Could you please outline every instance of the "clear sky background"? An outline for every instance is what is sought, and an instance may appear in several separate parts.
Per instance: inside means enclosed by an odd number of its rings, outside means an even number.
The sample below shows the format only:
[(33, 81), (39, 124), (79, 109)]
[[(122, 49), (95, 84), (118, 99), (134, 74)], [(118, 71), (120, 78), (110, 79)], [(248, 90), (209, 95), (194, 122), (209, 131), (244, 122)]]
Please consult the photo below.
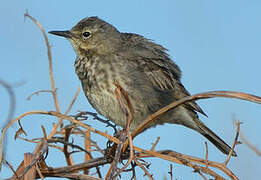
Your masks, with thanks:
[[(37, 90), (50, 89), (48, 70), (48, 62), (45, 44), (38, 28), (29, 20), (24, 21), (23, 14), (28, 10), (31, 15), (38, 19), (46, 31), (53, 30), (65, 30), (69, 29), (85, 16), (97, 16), (111, 23), (121, 31), (137, 33), (154, 40), (168, 49), (173, 60), (179, 65), (183, 72), (182, 81), (185, 86), (192, 94), (214, 90), (229, 90), (246, 92), (261, 96), (260, 70), (261, 64), (261, 10), (261, 1), (257, 0), (246, 1), (242, 0), (218, 1), (196, 0), (164, 0), (158, 1), (154, 0), (146, 1), (135, 0), (129, 1), (89, 1), (85, 0), (69, 1), (59, 1), (47, 0), (43, 1), (27, 0), (10, 0), (1, 2), (0, 11), (1, 26), (0, 31), (0, 78), (15, 86), (23, 84), (15, 88), (15, 92), (17, 101), (15, 115), (34, 110), (54, 110), (51, 96), (47, 94), (33, 97), (31, 101), (26, 101), (26, 97)], [(242, 122), (241, 130), (251, 142), (261, 149), (261, 120), (261, 105), (239, 100), (218, 98), (214, 99), (197, 101), (209, 117), (201, 117), (202, 121), (227, 142), (231, 145), (235, 134), (235, 130), (232, 119), (233, 115)], [(170, 149), (187, 154), (201, 157), (205, 156), (205, 138), (193, 131), (177, 125), (164, 125), (149, 130), (135, 139), (135, 145), (148, 148), (157, 136), (161, 137), (157, 149)], [(54, 72), (61, 108), (64, 113), (80, 83), (73, 68), (75, 54), (69, 42), (59, 37), (48, 35), (52, 47)], [(261, 176), (260, 159), (244, 145), (235, 147), (239, 157), (231, 159), (229, 166), (240, 179), (256, 179)], [(16, 168), (23, 158), (23, 153), (33, 151), (34, 145), (19, 140), (14, 141), (13, 136), (17, 129), (16, 125), (10, 128), (6, 156), (10, 163)], [(22, 123), (30, 138), (42, 136), (40, 124), (45, 124), (49, 133), (53, 119), (46, 120), (45, 116), (31, 116), (25, 118)], [(147, 161), (152, 163), (150, 170), (156, 179), (163, 179), (165, 175), (168, 177), (169, 162), (162, 160), (151, 159)], [(174, 174), (177, 179), (202, 179), (199, 175), (193, 173), (192, 169), (174, 164)], [(0, 87), (0, 113), (1, 117), (0, 124), (2, 126), (7, 115), (9, 99), (5, 90)], [(81, 90), (81, 92), (71, 113), (75, 113), (77, 110), (94, 111), (88, 103)], [(209, 159), (222, 162), (226, 157), (209, 142)], [(50, 152), (47, 161), (50, 166), (61, 166), (64, 162), (64, 157), (53, 156)], [(4, 168), (0, 174), (0, 179), (12, 175), (8, 168)], [(103, 124), (91, 121), (92, 126), (101, 130), (106, 130)], [(104, 147), (106, 142), (102, 137), (96, 136), (99, 143)], [(142, 171), (138, 171), (139, 179), (144, 179)], [(126, 173), (122, 179), (129, 179), (130, 174)]]

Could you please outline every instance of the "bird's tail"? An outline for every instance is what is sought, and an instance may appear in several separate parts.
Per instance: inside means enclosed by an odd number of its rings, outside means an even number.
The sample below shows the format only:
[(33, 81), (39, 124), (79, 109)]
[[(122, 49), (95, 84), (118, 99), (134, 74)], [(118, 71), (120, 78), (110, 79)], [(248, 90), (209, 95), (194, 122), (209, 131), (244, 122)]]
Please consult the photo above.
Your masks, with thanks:
[[(222, 152), (226, 154), (229, 154), (230, 150), (231, 152), (231, 147), (227, 144), (219, 137), (205, 125), (201, 122), (199, 121), (197, 124), (199, 129), (201, 130), (200, 133), (205, 137), (212, 143)], [(236, 152), (234, 151), (233, 150), (232, 156), (237, 156)]]

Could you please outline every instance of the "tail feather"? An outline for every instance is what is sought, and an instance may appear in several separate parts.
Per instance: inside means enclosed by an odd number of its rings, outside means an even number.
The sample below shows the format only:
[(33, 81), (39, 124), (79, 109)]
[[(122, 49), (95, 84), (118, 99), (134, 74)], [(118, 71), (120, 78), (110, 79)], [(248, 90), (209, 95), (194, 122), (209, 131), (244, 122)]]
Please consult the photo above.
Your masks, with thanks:
[[(222, 152), (225, 154), (229, 154), (230, 150), (231, 152), (231, 147), (227, 144), (219, 137), (212, 131), (202, 123), (200, 123), (198, 127), (202, 130), (201, 131), (200, 133), (205, 137), (212, 143)], [(233, 151), (232, 156), (235, 156), (236, 158), (237, 155), (235, 151)]]

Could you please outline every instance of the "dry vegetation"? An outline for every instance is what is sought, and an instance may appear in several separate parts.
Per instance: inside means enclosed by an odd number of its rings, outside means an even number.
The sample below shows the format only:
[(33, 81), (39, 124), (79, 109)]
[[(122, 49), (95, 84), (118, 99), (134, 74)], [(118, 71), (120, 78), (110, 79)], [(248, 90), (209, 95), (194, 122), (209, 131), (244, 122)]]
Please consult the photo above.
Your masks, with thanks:
[[(119, 83), (115, 81), (115, 95), (126, 116), (126, 125), (124, 129), (120, 131), (114, 136), (93, 128), (82, 122), (91, 116), (98, 121), (112, 127), (117, 130), (110, 122), (99, 118), (96, 114), (88, 112), (81, 112), (74, 116), (69, 116), (68, 114), (74, 103), (78, 95), (80, 89), (78, 88), (74, 96), (70, 105), (65, 113), (61, 113), (55, 84), (53, 74), (51, 50), (47, 37), (40, 23), (27, 13), (24, 15), (32, 20), (40, 29), (44, 37), (48, 51), (49, 67), (49, 74), (51, 85), (51, 90), (43, 90), (33, 93), (29, 98), (36, 94), (47, 92), (52, 95), (56, 111), (32, 111), (24, 113), (14, 119), (13, 116), (15, 105), (15, 98), (11, 87), (2, 80), (0, 83), (9, 93), (10, 97), (10, 110), (7, 123), (2, 131), (0, 146), (0, 155), (1, 165), (6, 163), (13, 172), (13, 177), (8, 179), (25, 179), (32, 180), (38, 178), (44, 179), (46, 177), (60, 177), (79, 180), (118, 179), (121, 173), (128, 172), (133, 179), (139, 179), (136, 174), (135, 168), (141, 168), (149, 179), (154, 179), (148, 169), (148, 163), (144, 160), (148, 157), (153, 157), (163, 159), (170, 162), (180, 164), (191, 168), (204, 179), (211, 177), (217, 179), (224, 179), (228, 177), (234, 180), (240, 179), (227, 166), (240, 135), (243, 142), (251, 148), (257, 155), (261, 156), (261, 152), (250, 143), (240, 132), (240, 123), (235, 121), (236, 128), (234, 142), (230, 153), (223, 162), (215, 162), (208, 159), (208, 149), (206, 144), (206, 154), (205, 158), (192, 157), (187, 155), (170, 150), (165, 150), (157, 151), (156, 148), (159, 138), (155, 140), (155, 143), (149, 149), (143, 149), (134, 145), (132, 140), (153, 121), (163, 113), (185, 102), (194, 100), (218, 97), (237, 98), (257, 103), (261, 103), (261, 98), (259, 97), (244, 93), (227, 91), (215, 91), (189, 96), (174, 102), (151, 115), (136, 129), (132, 132), (128, 131), (133, 118), (133, 108), (128, 98), (128, 94), (121, 87)], [(27, 142), (36, 144), (35, 150), (31, 153), (24, 153), (24, 159), (16, 170), (10, 164), (3, 156), (3, 143), (6, 132), (14, 123), (18, 123), (20, 127), (14, 136)], [(58, 118), (58, 123), (53, 126), (51, 133), (47, 135), (44, 126), (42, 126), (43, 136), (32, 139), (26, 139), (21, 135), (26, 135), (22, 125), (22, 119), (33, 114), (39, 115), (54, 116)], [(48, 148), (56, 148), (64, 155), (66, 162), (63, 167), (52, 167), (46, 164), (45, 159), (51, 156), (48, 152)], [(93, 132), (111, 141), (111, 145), (104, 150), (99, 147), (91, 135)], [(72, 153), (84, 152), (85, 163), (75, 163), (72, 157)], [(82, 147), (78, 144), (69, 141), (71, 135), (81, 138), (86, 146)], [(105, 177), (102, 177), (100, 170), (104, 164), (110, 164), (110, 167)], [(172, 164), (170, 164), (169, 175), (169, 179), (174, 179)], [(101, 156), (96, 158), (91, 155), (93, 151), (100, 152)], [(62, 123), (67, 120), (71, 123), (63, 127)], [(96, 173), (89, 174), (91, 167), (95, 169)], [(122, 166), (118, 165), (125, 160)], [(219, 172), (223, 172), (222, 176)], [(223, 177), (225, 173), (227, 177)]]

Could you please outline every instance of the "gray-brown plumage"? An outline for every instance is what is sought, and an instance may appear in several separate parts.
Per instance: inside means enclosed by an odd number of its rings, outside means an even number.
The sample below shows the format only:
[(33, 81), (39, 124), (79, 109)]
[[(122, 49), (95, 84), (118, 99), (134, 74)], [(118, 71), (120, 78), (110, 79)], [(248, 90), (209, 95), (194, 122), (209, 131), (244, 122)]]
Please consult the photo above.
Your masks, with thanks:
[[(82, 20), (69, 31), (51, 31), (50, 33), (56, 35), (66, 37), (71, 43), (77, 55), (75, 63), (75, 70), (82, 84), (83, 91), (91, 105), (101, 114), (118, 125), (124, 126), (126, 122), (124, 113), (123, 113), (117, 100), (114, 95), (115, 86), (113, 81), (117, 80), (121, 87), (127, 92), (134, 109), (134, 119), (131, 125), (131, 130), (138, 126), (148, 116), (163, 107), (178, 99), (189, 95), (189, 93), (180, 82), (181, 72), (179, 68), (170, 58), (166, 52), (165, 48), (139, 35), (130, 33), (121, 33), (113, 26), (97, 17), (90, 17)], [(219, 149), (224, 153), (228, 154), (231, 148), (220, 138), (200, 121), (196, 112), (199, 112), (205, 115), (201, 108), (194, 102), (189, 102), (174, 109), (168, 112), (155, 121), (151, 126), (167, 123), (171, 123), (183, 125), (200, 133), (208, 139)], [(235, 151), (232, 155), (236, 156)]]

